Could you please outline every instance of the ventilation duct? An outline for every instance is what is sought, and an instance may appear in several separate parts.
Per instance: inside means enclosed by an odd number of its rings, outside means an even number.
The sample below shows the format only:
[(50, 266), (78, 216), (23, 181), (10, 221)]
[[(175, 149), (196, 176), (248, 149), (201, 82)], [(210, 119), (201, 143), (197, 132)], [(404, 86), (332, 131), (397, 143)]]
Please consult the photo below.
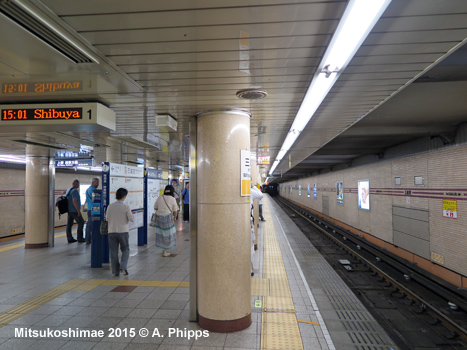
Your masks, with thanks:
[(0, 12), (11, 20), (25, 29), (37, 38), (59, 52), (72, 61), (76, 63), (89, 63), (93, 62), (100, 63), (89, 54), (86, 53), (84, 48), (79, 47), (81, 44), (67, 33), (49, 18), (45, 18), (21, 3), (9, 0), (0, 1)]

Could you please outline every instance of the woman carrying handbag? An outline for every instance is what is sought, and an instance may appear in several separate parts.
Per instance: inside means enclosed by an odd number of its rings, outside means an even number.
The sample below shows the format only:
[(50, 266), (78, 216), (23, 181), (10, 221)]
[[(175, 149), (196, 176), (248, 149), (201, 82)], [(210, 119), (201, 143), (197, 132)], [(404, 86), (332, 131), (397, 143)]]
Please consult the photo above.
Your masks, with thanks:
[(168, 184), (165, 188), (163, 195), (158, 197), (154, 206), (156, 213), (156, 247), (163, 249), (163, 253), (162, 256), (166, 257), (170, 256), (169, 250), (176, 247), (176, 231), (174, 219), (178, 216), (178, 212), (179, 208), (175, 199), (173, 196), (174, 192), (174, 187)]

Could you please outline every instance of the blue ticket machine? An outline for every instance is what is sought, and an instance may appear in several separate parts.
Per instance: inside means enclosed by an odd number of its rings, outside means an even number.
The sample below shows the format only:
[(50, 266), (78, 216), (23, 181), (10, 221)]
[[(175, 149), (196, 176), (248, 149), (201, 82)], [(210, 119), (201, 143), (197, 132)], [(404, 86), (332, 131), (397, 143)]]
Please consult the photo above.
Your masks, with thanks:
[(102, 267), (102, 263), (109, 263), (109, 257), (108, 236), (101, 236), (100, 231), (101, 222), (104, 218), (104, 209), (102, 203), (103, 203), (102, 190), (97, 189), (92, 191), (91, 222), (91, 238), (91, 267)]

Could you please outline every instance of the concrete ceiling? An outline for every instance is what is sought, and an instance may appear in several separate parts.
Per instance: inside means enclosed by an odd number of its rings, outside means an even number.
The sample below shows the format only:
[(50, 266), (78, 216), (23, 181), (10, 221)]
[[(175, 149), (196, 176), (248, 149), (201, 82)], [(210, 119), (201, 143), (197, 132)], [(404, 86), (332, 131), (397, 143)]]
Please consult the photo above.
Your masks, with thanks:
[[(274, 160), (285, 138), (313, 75), (347, 5), (347, 1), (249, 0), (226, 1), (210, 0), (140, 0), (132, 2), (120, 0), (105, 1), (85, 0), (14, 0), (0, 4), (0, 60), (1, 104), (58, 102), (100, 102), (117, 112), (117, 129), (110, 132), (75, 131), (30, 133), (0, 131), (0, 154), (25, 155), (25, 145), (14, 140), (26, 140), (77, 147), (81, 141), (95, 146), (97, 161), (104, 161), (108, 150), (122, 153), (124, 161), (145, 158), (148, 166), (160, 166), (164, 171), (186, 164), (186, 151), (183, 146), (189, 131), (189, 120), (199, 112), (212, 109), (241, 109), (251, 113), (251, 150)], [(445, 134), (467, 119), (467, 69), (467, 53), (462, 46), (467, 36), (467, 0), (393, 0), (297, 141), (275, 172), (282, 175), (280, 181), (346, 162), (363, 155), (381, 153), (386, 148), (421, 136)], [(77, 44), (99, 63), (75, 63), (43, 42), (6, 15), (7, 6), (24, 5), (38, 13), (58, 32)], [(80, 81), (83, 87), (80, 91), (10, 92), (5, 90), (5, 83), (65, 82)], [(166, 132), (155, 126), (155, 114), (170, 114), (178, 121), (177, 132)], [(236, 91), (249, 88), (259, 88), (269, 93), (266, 98), (254, 101), (238, 99)], [(270, 165), (261, 165), (260, 173), (268, 172)]]

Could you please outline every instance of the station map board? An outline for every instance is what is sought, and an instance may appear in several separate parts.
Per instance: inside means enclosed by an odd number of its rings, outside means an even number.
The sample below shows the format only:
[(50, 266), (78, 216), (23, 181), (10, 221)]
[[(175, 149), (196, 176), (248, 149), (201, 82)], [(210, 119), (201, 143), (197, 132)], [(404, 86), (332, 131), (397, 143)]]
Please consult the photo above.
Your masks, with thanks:
[(103, 164), (103, 180), (102, 178), (105, 211), (108, 205), (116, 201), (116, 191), (120, 188), (124, 188), (128, 190), (128, 194), (125, 203), (129, 205), (135, 217), (135, 222), (130, 224), (130, 229), (140, 227), (144, 225), (144, 216), (143, 212), (144, 206), (144, 169), (142, 168), (107, 162)]
[(147, 209), (147, 222), (150, 223), (152, 215), (155, 211), (154, 206), (157, 199), (161, 193), (160, 189), (164, 189), (168, 182), (167, 180), (162, 180), (162, 171), (157, 170), (153, 169), (147, 169), (146, 172), (147, 182), (146, 189), (146, 193), (147, 203), (146, 201)]

